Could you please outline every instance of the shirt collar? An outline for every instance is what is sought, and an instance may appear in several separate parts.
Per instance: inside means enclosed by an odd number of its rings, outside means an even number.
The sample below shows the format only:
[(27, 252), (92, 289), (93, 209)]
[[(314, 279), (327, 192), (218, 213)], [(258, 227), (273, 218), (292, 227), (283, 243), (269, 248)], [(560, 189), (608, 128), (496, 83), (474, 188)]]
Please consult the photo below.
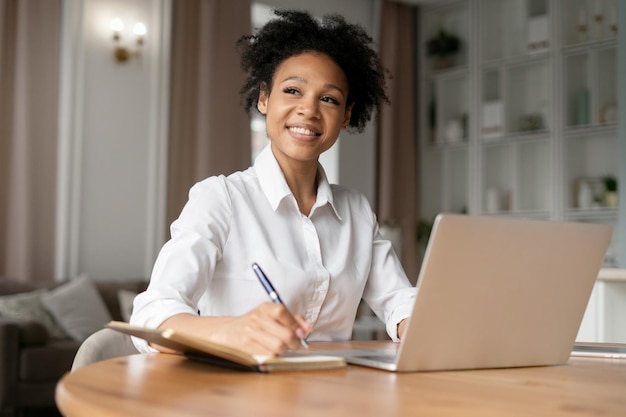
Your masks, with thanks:
[[(273, 210), (276, 210), (284, 198), (292, 194), (287, 183), (283, 173), (271, 149), (271, 143), (262, 150), (256, 158), (253, 166), (260, 184), (261, 189), (268, 200)], [(336, 216), (341, 219), (334, 204), (332, 189), (322, 166), (318, 162), (318, 186), (316, 202), (311, 210), (311, 214), (318, 208), (328, 203), (333, 209)]]

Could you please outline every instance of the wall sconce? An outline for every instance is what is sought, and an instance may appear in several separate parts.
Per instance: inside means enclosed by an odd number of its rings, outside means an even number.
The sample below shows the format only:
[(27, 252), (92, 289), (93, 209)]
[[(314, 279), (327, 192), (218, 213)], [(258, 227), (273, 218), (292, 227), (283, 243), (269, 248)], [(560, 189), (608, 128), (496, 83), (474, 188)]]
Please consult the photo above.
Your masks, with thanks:
[(124, 29), (124, 22), (118, 17), (114, 17), (111, 22), (111, 29), (113, 33), (114, 50), (113, 55), (116, 62), (121, 63), (128, 61), (130, 58), (134, 57), (139, 58), (141, 54), (141, 49), (144, 43), (144, 39), (147, 32), (146, 25), (142, 22), (138, 22), (133, 25), (133, 33), (135, 36), (135, 49), (133, 50), (122, 45), (122, 38), (121, 33)]

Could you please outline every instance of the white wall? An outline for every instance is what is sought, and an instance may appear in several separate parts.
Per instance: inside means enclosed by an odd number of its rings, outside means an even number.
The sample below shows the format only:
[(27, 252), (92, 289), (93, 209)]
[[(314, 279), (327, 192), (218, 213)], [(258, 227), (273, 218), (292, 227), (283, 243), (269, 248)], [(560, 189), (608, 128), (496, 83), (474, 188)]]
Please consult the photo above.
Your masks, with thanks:
[[(57, 260), (56, 276), (60, 279), (86, 272), (92, 279), (148, 277), (158, 249), (163, 242), (167, 97), (170, 0), (63, 0), (60, 133)], [(143, 21), (147, 27), (147, 34), (141, 57), (122, 64), (114, 62), (112, 35), (109, 22), (116, 16), (122, 18), (127, 26), (121, 38), (131, 46), (132, 26), (136, 21)]]

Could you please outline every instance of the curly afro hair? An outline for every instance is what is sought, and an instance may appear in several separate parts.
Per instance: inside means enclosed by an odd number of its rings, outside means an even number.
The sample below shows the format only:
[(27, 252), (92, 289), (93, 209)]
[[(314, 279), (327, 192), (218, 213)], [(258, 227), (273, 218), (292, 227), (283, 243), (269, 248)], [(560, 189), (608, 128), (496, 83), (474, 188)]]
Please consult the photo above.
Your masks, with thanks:
[(274, 14), (278, 17), (271, 20), (254, 35), (245, 35), (236, 42), (241, 55), (241, 67), (247, 74), (247, 78), (240, 92), (245, 110), (249, 114), (251, 108), (256, 108), (262, 84), (271, 90), (273, 77), (279, 65), (288, 58), (307, 52), (317, 52), (329, 56), (343, 71), (347, 79), (349, 88), (347, 104), (353, 106), (348, 128), (353, 131), (362, 132), (371, 117), (372, 111), (383, 102), (389, 102), (386, 92), (386, 73), (372, 44), (372, 40), (362, 27), (346, 22), (342, 16), (335, 14), (325, 15), (320, 23), (308, 13), (301, 11), (275, 10)]

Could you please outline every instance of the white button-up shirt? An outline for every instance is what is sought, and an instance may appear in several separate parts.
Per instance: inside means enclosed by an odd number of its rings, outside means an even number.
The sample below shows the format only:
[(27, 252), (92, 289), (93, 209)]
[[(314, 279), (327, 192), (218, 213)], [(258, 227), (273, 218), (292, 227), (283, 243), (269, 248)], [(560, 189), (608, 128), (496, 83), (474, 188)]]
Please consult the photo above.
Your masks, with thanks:
[[(259, 304), (270, 300), (251, 268), (253, 261), (260, 265), (291, 312), (302, 316), (314, 327), (307, 340), (345, 340), (350, 338), (358, 306), (362, 298), (386, 325), (388, 334), (397, 341), (397, 324), (410, 314), (416, 290), (409, 282), (389, 241), (382, 239), (375, 217), (365, 197), (357, 191), (328, 183), (323, 168), (319, 165), (317, 199), (309, 215), (302, 215), (269, 146), (260, 153), (250, 169), (227, 176), (211, 177), (191, 187), (188, 201), (177, 220), (171, 224), (171, 239), (162, 248), (155, 263), (148, 289), (135, 298), (131, 324), (155, 328), (168, 318), (179, 313), (199, 314), (205, 316), (236, 316), (244, 314)], [(135, 345), (142, 351), (151, 350), (144, 341), (134, 338)]]

